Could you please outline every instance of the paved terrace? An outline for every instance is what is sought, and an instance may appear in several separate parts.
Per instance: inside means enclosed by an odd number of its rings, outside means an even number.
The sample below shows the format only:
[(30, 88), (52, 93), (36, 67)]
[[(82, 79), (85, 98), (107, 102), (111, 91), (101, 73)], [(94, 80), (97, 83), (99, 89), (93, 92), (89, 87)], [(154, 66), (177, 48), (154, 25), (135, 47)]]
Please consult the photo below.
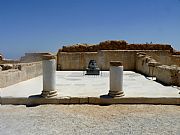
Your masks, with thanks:
[[(91, 76), (85, 75), (85, 72), (81, 71), (57, 71), (56, 82), (57, 87), (58, 95), (57, 97), (52, 98), (53, 101), (44, 103), (61, 103), (61, 101), (54, 101), (56, 99), (67, 99), (64, 101), (62, 103), (89, 103), (98, 104), (101, 96), (108, 94), (109, 90), (109, 71), (105, 71), (101, 72), (101, 75), (97, 76)], [(180, 89), (177, 87), (165, 86), (155, 81), (151, 78), (147, 78), (140, 74), (136, 73), (132, 71), (124, 71), (124, 81), (123, 85), (125, 96), (119, 99), (116, 99), (112, 102), (109, 103), (155, 103), (176, 104), (180, 104), (180, 93), (179, 95)], [(34, 78), (5, 88), (0, 89), (1, 102), (5, 104), (11, 104), (11, 102), (19, 102), (16, 104), (25, 104), (25, 100), (31, 97), (39, 97), (34, 95), (40, 95), (43, 89), (43, 85), (42, 76)], [(23, 101), (18, 101), (15, 99), (22, 99)], [(166, 98), (165, 102), (161, 100)], [(67, 100), (73, 98), (73, 100)], [(88, 101), (91, 99), (92, 101)], [(102, 96), (105, 97), (107, 96)]]

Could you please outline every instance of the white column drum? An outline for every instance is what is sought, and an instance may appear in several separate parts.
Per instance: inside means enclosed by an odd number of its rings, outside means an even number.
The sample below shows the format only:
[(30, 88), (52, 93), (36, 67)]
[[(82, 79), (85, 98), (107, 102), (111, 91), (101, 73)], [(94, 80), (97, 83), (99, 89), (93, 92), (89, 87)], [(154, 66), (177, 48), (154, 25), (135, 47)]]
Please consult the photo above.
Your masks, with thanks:
[(57, 95), (56, 86), (56, 63), (55, 56), (51, 55), (46, 55), (44, 56), (43, 57), (43, 90), (41, 95), (44, 97), (52, 97)]
[(112, 97), (119, 97), (124, 96), (123, 87), (123, 67), (121, 62), (117, 61), (113, 61), (111, 62), (110, 63), (110, 89), (108, 95)]

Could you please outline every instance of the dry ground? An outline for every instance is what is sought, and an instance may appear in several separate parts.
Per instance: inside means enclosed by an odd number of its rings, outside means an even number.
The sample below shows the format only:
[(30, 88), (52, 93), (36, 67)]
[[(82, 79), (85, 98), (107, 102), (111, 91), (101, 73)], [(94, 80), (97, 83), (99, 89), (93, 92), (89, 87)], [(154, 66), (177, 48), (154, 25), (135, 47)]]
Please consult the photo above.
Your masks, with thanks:
[(113, 135), (111, 134), (119, 135), (123, 134), (125, 135), (129, 134), (142, 135), (140, 134), (149, 135), (180, 135), (180, 106), (150, 105), (115, 105), (107, 106), (85, 105), (44, 105), (35, 107), (17, 106), (9, 106), (0, 106), (0, 135), (31, 135), (29, 134), (43, 135), (47, 134), (48, 135), (62, 134), (68, 135), (73, 134), (77, 135), (81, 134), (83, 135), (100, 134), (98, 135), (106, 134)]

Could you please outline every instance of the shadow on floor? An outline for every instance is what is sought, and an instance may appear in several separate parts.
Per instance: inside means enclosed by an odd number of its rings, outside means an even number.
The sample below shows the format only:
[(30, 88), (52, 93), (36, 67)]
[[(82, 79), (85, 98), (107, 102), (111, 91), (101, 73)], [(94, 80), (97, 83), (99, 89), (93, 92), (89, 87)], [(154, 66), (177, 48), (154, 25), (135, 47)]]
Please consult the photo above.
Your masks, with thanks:
[[(103, 99), (108, 99), (112, 98), (112, 97), (106, 94), (107, 95), (101, 95), (100, 98), (102, 99), (105, 98)], [(112, 104), (110, 104), (101, 104), (98, 106), (108, 106)]]
[[(30, 99), (36, 99), (43, 98), (42, 95), (32, 95), (28, 97), (29, 102), (30, 101), (34, 101)], [(40, 105), (41, 104), (33, 103), (34, 102), (30, 102), (25, 106), (28, 107), (35, 107)]]

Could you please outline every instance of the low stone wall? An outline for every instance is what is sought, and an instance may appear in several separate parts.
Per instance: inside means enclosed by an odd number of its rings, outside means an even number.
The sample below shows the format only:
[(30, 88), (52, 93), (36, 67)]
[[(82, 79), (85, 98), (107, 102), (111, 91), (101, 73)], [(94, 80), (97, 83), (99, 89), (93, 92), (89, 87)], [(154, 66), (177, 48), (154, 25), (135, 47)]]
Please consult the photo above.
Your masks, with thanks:
[(42, 62), (34, 62), (32, 63), (23, 63), (17, 64), (17, 67), (19, 68), (14, 69), (4, 70), (0, 70), (0, 88), (9, 86), (10, 85), (16, 84), (16, 83), (30, 79), (38, 76), (42, 74)]
[(156, 80), (163, 83), (167, 85), (171, 85), (180, 86), (180, 67), (174, 66), (160, 65), (162, 66), (157, 66), (156, 68), (157, 72), (156, 73)]
[(147, 76), (155, 76), (157, 71), (156, 72), (156, 67), (160, 65), (160, 63), (159, 63), (154, 59), (152, 57), (148, 55), (145, 54), (147, 53), (137, 53), (136, 58), (136, 67), (135, 71), (136, 71), (143, 74)]
[(161, 65), (161, 63), (159, 63), (154, 59), (150, 56), (145, 53), (137, 53), (136, 60), (136, 71), (150, 77), (154, 76), (158, 82), (160, 82), (167, 85), (171, 85), (180, 86), (180, 67), (179, 67), (176, 65), (170, 65), (172, 66), (165, 65)]

